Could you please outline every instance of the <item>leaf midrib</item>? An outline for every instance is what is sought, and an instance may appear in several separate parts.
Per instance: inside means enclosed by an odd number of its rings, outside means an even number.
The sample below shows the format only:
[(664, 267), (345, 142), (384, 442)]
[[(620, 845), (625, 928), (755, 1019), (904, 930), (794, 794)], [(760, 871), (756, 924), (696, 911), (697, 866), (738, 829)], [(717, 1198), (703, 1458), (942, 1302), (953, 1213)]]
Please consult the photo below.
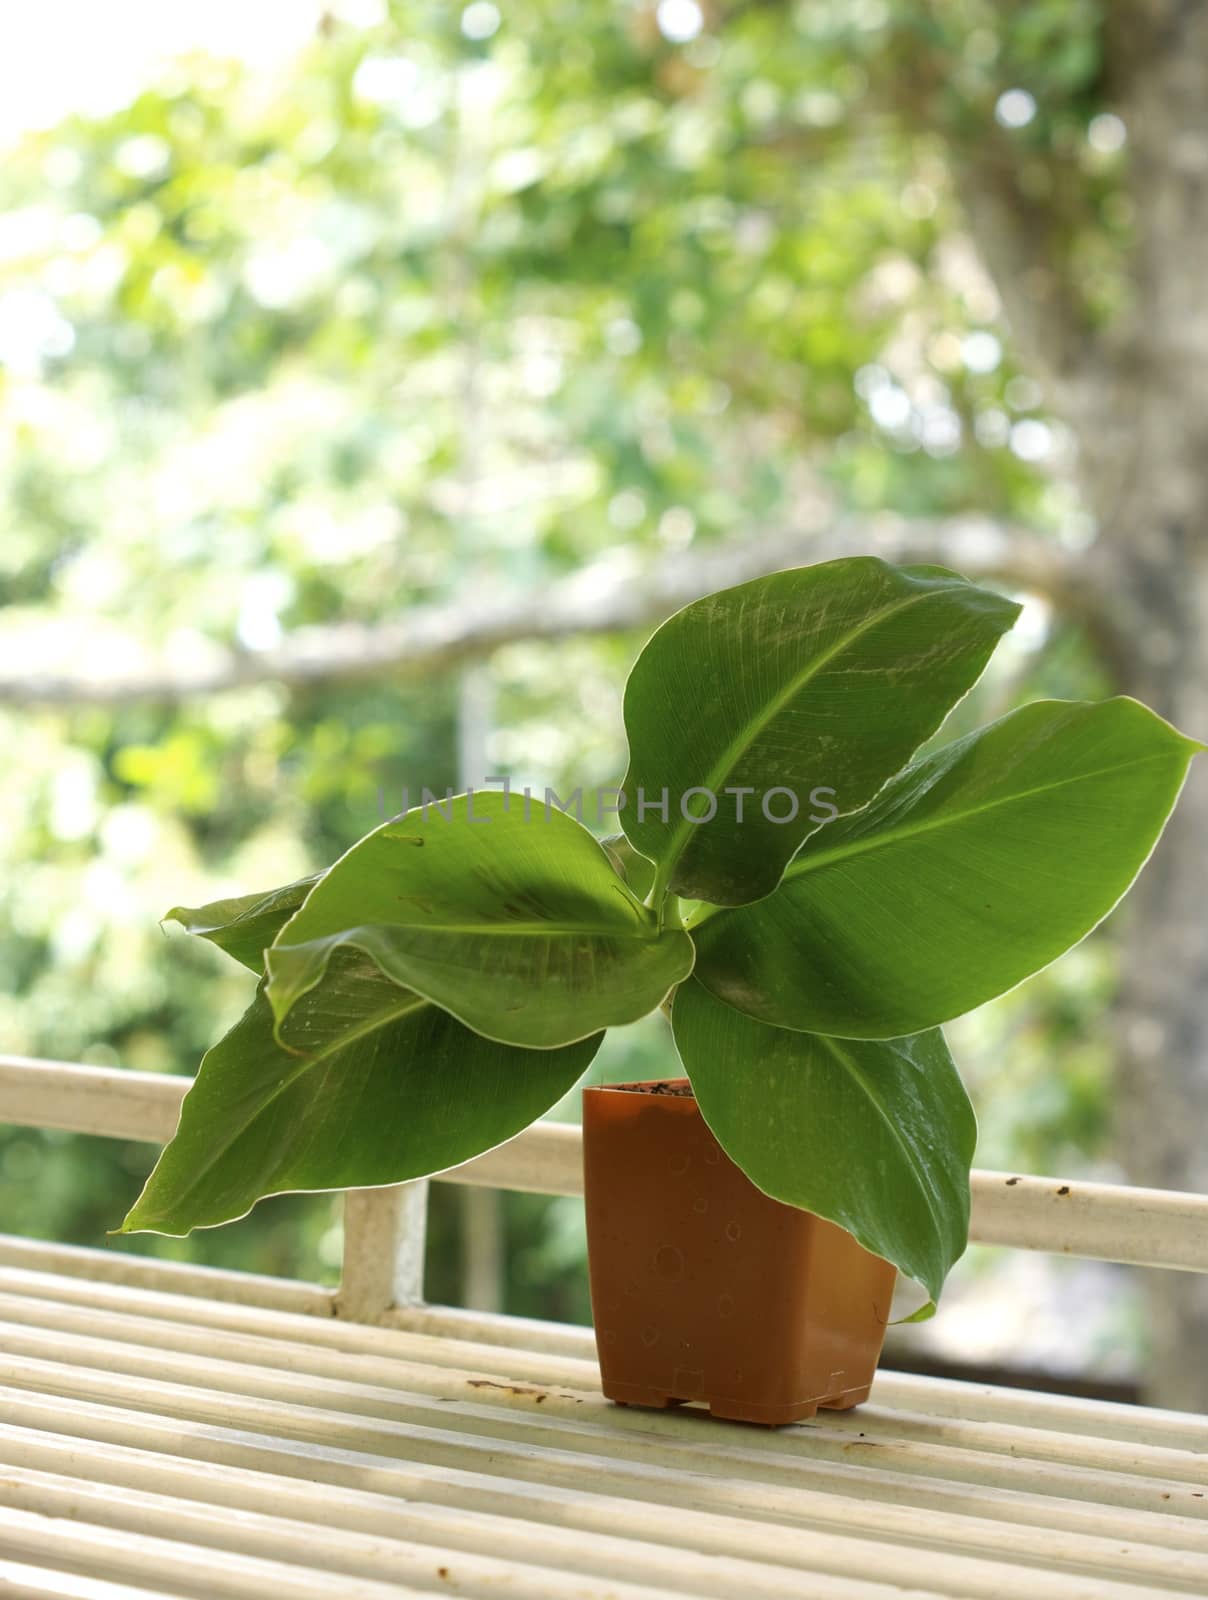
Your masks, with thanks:
[(831, 849), (800, 857), (791, 864), (785, 875), (786, 885), (834, 862), (888, 847), (907, 839), (950, 826), (956, 826), (1002, 807), (1012, 805), (1058, 789), (1086, 782), (1166, 758), (1165, 752), (1156, 752), (1151, 755), (1065, 778), (997, 798), (959, 812), (946, 813), (913, 823), (885, 829)]
[(658, 928), (653, 921), (645, 928), (641, 925), (613, 929), (594, 924), (554, 923), (482, 923), (416, 922), (395, 920), (390, 922), (362, 923), (329, 935), (320, 935), (294, 942), (275, 944), (277, 950), (297, 949), (326, 940), (348, 939), (351, 933), (361, 929), (375, 929), (413, 931), (432, 935), (444, 933), (471, 935), (514, 934), (525, 937), (587, 934), (599, 938), (632, 941), (638, 943), (657, 943), (668, 930)]
[[(741, 755), (745, 755), (749, 748), (781, 711), (786, 703), (838, 655), (864, 634), (888, 618), (914, 605), (951, 591), (930, 590), (921, 594), (911, 595), (884, 607), (858, 624), (820, 655), (814, 659), (773, 698), (763, 712), (730, 741), (707, 774), (703, 787), (713, 792), (718, 781), (728, 773)], [(670, 883), (684, 851), (684, 842), (694, 825), (681, 815), (672, 829), (670, 849), (659, 877), (660, 884)]]
[(905, 1159), (928, 1211), (937, 1239), (943, 1241), (946, 1237), (944, 1220), (936, 1206), (935, 1199), (920, 1172), (918, 1157), (903, 1137), (898, 1126), (869, 1082), (865, 1073), (841, 1046), (840, 1041), (830, 1035), (814, 1035), (835, 1057), (841, 1066), (853, 1079), (872, 1105)]
[[(394, 1007), (376, 1012), (368, 1019), (344, 1032), (319, 1050), (297, 1057), (295, 1070), (284, 1075), (267, 1096), (259, 1102), (252, 1116), (248, 1118), (215, 1148), (207, 1149), (207, 1161), (196, 1169), (190, 1182), (179, 1192), (177, 1204), (183, 1203), (210, 1174), (230, 1149), (273, 1104), (309, 1070), (356, 1043), (360, 1039), (424, 1006), (430, 1006), (434, 1003), (414, 992), (406, 992), (406, 999)], [(289, 1060), (290, 1051), (277, 1037), (277, 1025), (274, 1019), (271, 1029), (272, 1041)], [(200, 1067), (206, 1064), (204, 1056)]]

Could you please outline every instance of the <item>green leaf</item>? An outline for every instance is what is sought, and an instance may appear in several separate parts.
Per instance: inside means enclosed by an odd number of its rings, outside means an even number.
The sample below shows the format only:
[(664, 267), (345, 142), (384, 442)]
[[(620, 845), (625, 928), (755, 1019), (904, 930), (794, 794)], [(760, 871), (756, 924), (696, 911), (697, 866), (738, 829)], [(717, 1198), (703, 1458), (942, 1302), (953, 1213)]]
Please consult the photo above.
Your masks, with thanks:
[(678, 989), (671, 1009), (675, 1039), (703, 1116), (724, 1149), (760, 1189), (774, 1198), (829, 1219), (853, 1234), (866, 1249), (890, 1261), (937, 1300), (947, 1273), (966, 1248), (970, 1205), (969, 1175), (976, 1139), (975, 1116), (939, 1029), (892, 1041), (853, 1041), (771, 1027), (724, 1005), (694, 979)]
[(310, 890), (323, 874), (318, 873), (273, 890), (219, 900), (196, 908), (176, 906), (165, 914), (164, 921), (174, 920), (182, 925), (187, 932), (209, 940), (252, 971), (262, 973), (264, 969), (264, 952), (288, 919), (302, 904)]
[(776, 892), (758, 905), (717, 913), (697, 928), (697, 975), (711, 991), (738, 1008), (775, 1025), (855, 1038), (892, 1038), (946, 1022), (1021, 982), (1083, 938), (1121, 899), (1151, 851), (1178, 795), (1197, 745), (1131, 698), (1100, 702), (1035, 702), (913, 764), (885, 787), (865, 811), (833, 823), (807, 841)]
[(375, 830), (332, 866), (268, 951), (268, 999), (279, 1022), (321, 978), (333, 950), (350, 945), (367, 953), (386, 976), (440, 1005), (477, 1032), (510, 1044), (553, 1048), (648, 1014), (692, 968), (692, 940), (680, 929), (663, 928), (621, 880), (605, 851), (585, 828), (563, 812), (496, 793), (456, 797), (441, 810), (417, 808)]
[[(896, 568), (876, 558), (858, 556), (776, 574), (695, 601), (661, 626), (646, 645), (626, 684), (624, 712), (630, 752), (621, 825), (638, 851), (658, 862), (659, 880), (683, 896), (725, 905), (742, 905), (771, 893), (803, 838), (828, 819), (860, 808), (936, 729), (980, 675), (996, 644), (1018, 615), (1019, 606), (940, 568)], [(668, 819), (656, 811), (666, 790)]]
[(571, 1089), (596, 1054), (601, 1034), (559, 1050), (514, 1049), (475, 1035), (442, 1010), (384, 977), (366, 957), (351, 949), (335, 955), (324, 983), (301, 999), (289, 1017), (285, 1046), (274, 1036), (273, 1016), (261, 987), (246, 1014), (205, 1056), (194, 1084), (184, 1099), (179, 1127), (120, 1230), (178, 1234), (242, 1217), (258, 1199), (273, 1193), (390, 1184), (448, 1169), (516, 1135)]

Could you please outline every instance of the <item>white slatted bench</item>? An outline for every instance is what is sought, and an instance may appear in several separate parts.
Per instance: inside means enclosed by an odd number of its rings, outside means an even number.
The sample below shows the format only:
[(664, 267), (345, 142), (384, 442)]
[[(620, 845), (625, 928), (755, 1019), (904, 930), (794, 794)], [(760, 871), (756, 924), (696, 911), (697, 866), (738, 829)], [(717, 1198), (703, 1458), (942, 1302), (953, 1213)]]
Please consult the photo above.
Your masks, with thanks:
[[(1137, 1600), (1208, 1593), (1208, 1418), (883, 1372), (867, 1406), (775, 1431), (725, 1424), (690, 1409), (661, 1413), (617, 1409), (603, 1400), (588, 1330), (423, 1305), (419, 1294), (425, 1187), (348, 1194), (344, 1275), (339, 1289), (0, 1237), (0, 1596), (130, 1600), (166, 1595), (204, 1600), (371, 1600), (437, 1594), (541, 1600), (886, 1600), (892, 1596), (957, 1596), (971, 1600)], [(983, 1242), (1208, 1271), (1208, 1199), (981, 1172), (975, 1176), (973, 1237)], [(185, 1080), (0, 1057), (0, 1121), (163, 1142), (172, 1134)], [(453, 1181), (558, 1194), (580, 1193), (578, 1129), (544, 1125), (451, 1175)]]

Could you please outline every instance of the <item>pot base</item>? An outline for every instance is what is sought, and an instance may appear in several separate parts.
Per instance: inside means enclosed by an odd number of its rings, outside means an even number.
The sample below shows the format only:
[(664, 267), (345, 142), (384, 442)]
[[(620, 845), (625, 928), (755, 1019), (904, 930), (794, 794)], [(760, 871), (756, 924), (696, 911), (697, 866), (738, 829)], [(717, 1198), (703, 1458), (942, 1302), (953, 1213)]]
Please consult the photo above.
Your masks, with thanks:
[[(834, 1395), (805, 1400), (793, 1405), (778, 1404), (762, 1405), (737, 1399), (705, 1399), (709, 1414), (718, 1419), (741, 1421), (773, 1427), (810, 1419), (816, 1416), (819, 1409), (847, 1410), (864, 1402), (870, 1397), (870, 1386), (841, 1391)], [(636, 1407), (646, 1409), (666, 1409), (694, 1403), (703, 1398), (668, 1394), (638, 1385), (603, 1382), (602, 1389), (605, 1397), (621, 1407)]]

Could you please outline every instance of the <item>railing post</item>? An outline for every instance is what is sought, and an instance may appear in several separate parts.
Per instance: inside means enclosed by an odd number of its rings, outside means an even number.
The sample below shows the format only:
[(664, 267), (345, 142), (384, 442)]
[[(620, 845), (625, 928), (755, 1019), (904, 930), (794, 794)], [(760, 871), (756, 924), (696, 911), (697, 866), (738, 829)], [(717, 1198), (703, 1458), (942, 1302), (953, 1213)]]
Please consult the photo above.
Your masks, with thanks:
[(344, 1199), (344, 1244), (341, 1283), (335, 1299), (336, 1315), (352, 1321), (375, 1322), (390, 1308), (423, 1304), (423, 1274), (426, 1233), (428, 1181), (417, 1181), (397, 1186), (347, 1190)]

